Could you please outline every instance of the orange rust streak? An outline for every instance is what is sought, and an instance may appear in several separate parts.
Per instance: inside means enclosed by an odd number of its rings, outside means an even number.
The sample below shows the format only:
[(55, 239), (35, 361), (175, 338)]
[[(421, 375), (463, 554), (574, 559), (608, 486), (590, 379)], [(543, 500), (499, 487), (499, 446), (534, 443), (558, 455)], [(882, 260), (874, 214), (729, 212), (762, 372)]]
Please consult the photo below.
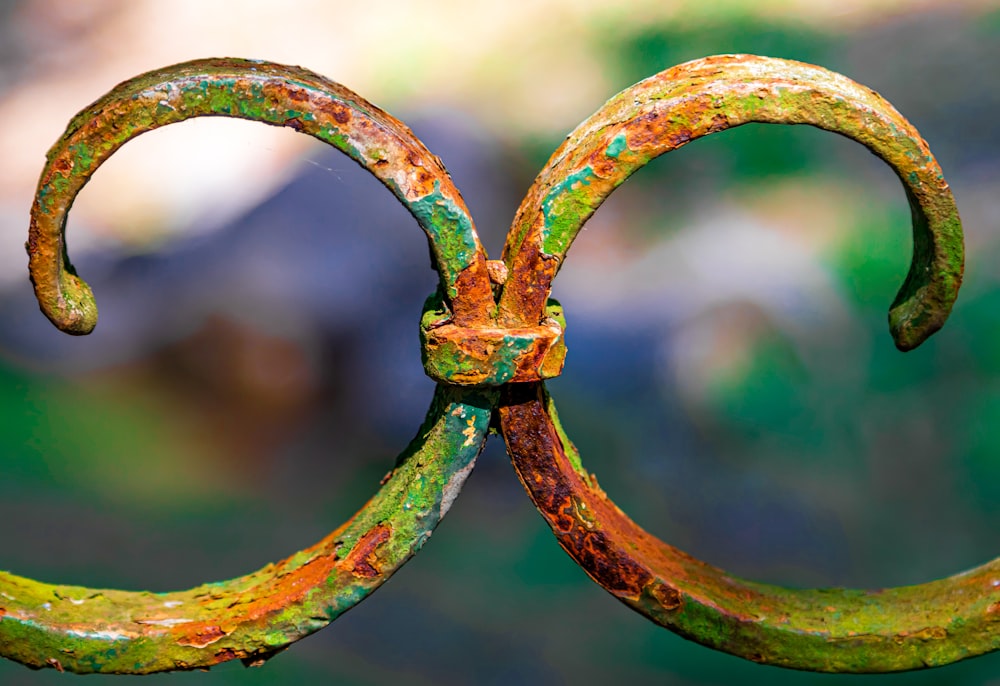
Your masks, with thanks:
[(509, 266), (509, 276), (501, 300), (500, 323), (509, 326), (537, 326), (543, 317), (551, 286), (560, 264), (559, 260), (541, 252), (541, 233), (542, 217), (539, 213), (539, 219), (529, 230), (520, 248)]
[[(178, 645), (202, 647), (218, 640), (242, 624), (255, 621), (272, 613), (280, 611), (301, 600), (312, 590), (322, 585), (338, 568), (351, 571), (357, 576), (371, 578), (381, 573), (375, 565), (377, 548), (388, 540), (392, 531), (390, 524), (381, 523), (362, 536), (349, 555), (343, 560), (338, 560), (331, 548), (292, 571), (286, 572), (281, 571), (287, 561), (278, 564), (272, 574), (262, 583), (235, 597), (231, 606), (232, 612), (223, 626), (216, 620), (197, 621), (176, 626), (171, 630)], [(326, 548), (325, 544), (331, 540), (329, 536), (322, 544), (314, 547), (317, 551)]]
[(299, 601), (310, 591), (322, 584), (331, 574), (335, 566), (335, 559), (331, 554), (313, 559), (291, 572), (283, 575), (277, 573), (261, 584), (234, 597), (225, 623), (221, 625), (218, 620), (205, 620), (182, 624), (171, 629), (177, 644), (200, 647), (211, 643), (234, 630), (239, 625), (259, 619), (273, 612), (280, 611)]
[(490, 316), (495, 308), (491, 283), (489, 279), (485, 253), (479, 249), (469, 267), (459, 272), (456, 277), (455, 284), (457, 295), (451, 303), (454, 325), (462, 327), (486, 326), (490, 321)]
[(385, 523), (381, 523), (368, 532), (359, 540), (340, 566), (350, 571), (356, 576), (367, 578), (374, 578), (382, 572), (378, 567), (377, 549), (389, 540), (392, 530), (391, 526)]

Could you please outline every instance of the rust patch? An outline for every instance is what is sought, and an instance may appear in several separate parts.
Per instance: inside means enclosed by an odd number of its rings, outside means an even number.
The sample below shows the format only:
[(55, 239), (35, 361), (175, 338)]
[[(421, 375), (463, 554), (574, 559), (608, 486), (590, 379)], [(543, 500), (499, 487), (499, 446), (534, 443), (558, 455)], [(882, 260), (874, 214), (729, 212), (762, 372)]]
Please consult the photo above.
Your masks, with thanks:
[(293, 87), (286, 84), (282, 84), (284, 88), (285, 95), (288, 100), (295, 102), (302, 102), (311, 100), (311, 96), (305, 89)]
[[(701, 97), (691, 101), (684, 102), (681, 109), (674, 109), (669, 113), (659, 110), (649, 111), (630, 121), (626, 126), (626, 134), (629, 147), (634, 150), (642, 150), (654, 157), (681, 147), (698, 138), (730, 128), (731, 124), (724, 113), (716, 112), (709, 117), (709, 114), (717, 109), (709, 97)], [(683, 123), (685, 119), (690, 125)]]
[(540, 226), (543, 222), (540, 213), (538, 219), (529, 231), (509, 267), (509, 275), (501, 296), (500, 323), (507, 326), (518, 325), (537, 325), (542, 319), (552, 283), (560, 263), (558, 258), (542, 253), (541, 246)]
[(202, 624), (193, 632), (189, 632), (178, 638), (175, 642), (179, 645), (198, 648), (202, 648), (218, 641), (227, 635), (218, 625)]
[(453, 322), (456, 326), (467, 327), (483, 326), (489, 322), (489, 317), (495, 306), (486, 257), (482, 250), (478, 250), (467, 267), (457, 273), (454, 286), (458, 295), (449, 303), (453, 314)]
[(333, 119), (339, 124), (344, 125), (351, 121), (352, 116), (350, 111), (347, 107), (341, 106), (333, 109), (331, 114)]
[(356, 576), (364, 578), (373, 578), (381, 575), (377, 553), (378, 548), (387, 542), (392, 532), (392, 527), (386, 523), (380, 523), (361, 537), (350, 552), (339, 565), (350, 571)]
[(693, 132), (685, 128), (679, 128), (666, 136), (670, 149), (676, 149), (688, 143), (696, 137)]
[(682, 595), (679, 590), (666, 584), (658, 583), (654, 583), (650, 593), (664, 610), (671, 611), (679, 609), (682, 605)]
[[(407, 150), (406, 158), (398, 165), (412, 180), (408, 197), (412, 200), (429, 196), (435, 192), (435, 183), (441, 181), (440, 172), (436, 174), (426, 168), (424, 162), (422, 152), (417, 150), (410, 142), (404, 140), (403, 144)], [(455, 202), (464, 209), (464, 205), (457, 193), (450, 188), (442, 184), (439, 190), (444, 195)]]
[(52, 164), (51, 168), (53, 172), (57, 172), (65, 176), (73, 170), (73, 164), (71, 159), (64, 157), (57, 158)]
[(352, 121), (352, 114), (348, 106), (340, 102), (325, 100), (319, 100), (309, 104), (311, 110), (317, 118), (317, 122), (323, 119), (334, 122), (340, 127), (347, 129), (347, 125)]
[(606, 155), (607, 143), (601, 148), (596, 149), (590, 153), (587, 159), (587, 163), (592, 169), (595, 176), (605, 179), (614, 176), (617, 168), (617, 161)]
[(709, 125), (706, 131), (706, 135), (723, 131), (729, 128), (730, 124), (728, 118), (725, 114), (720, 113), (713, 116)]
[(630, 120), (626, 126), (626, 134), (628, 147), (633, 150), (660, 145), (665, 138), (664, 133), (670, 124), (666, 114), (656, 110), (652, 110)]
[[(561, 546), (576, 560), (595, 581), (613, 594), (637, 599), (642, 590), (654, 580), (647, 568), (615, 544), (604, 530), (594, 530), (589, 522), (580, 517), (577, 500), (593, 510), (598, 507), (588, 489), (569, 465), (553, 426), (549, 423), (540, 383), (505, 386), (500, 407), (501, 422), (506, 443), (517, 473), (536, 506), (553, 529)], [(612, 518), (600, 517), (604, 526), (611, 528), (616, 524)]]

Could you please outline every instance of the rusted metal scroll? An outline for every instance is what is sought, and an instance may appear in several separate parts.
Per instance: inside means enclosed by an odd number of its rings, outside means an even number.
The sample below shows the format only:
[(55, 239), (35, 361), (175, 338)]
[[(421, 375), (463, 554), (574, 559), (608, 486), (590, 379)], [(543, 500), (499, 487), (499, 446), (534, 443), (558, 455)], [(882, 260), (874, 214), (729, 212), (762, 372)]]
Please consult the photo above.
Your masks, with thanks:
[(889, 312), (890, 330), (900, 350), (913, 349), (945, 323), (961, 284), (963, 261), (962, 227), (952, 195), (934, 158), (916, 130), (880, 96), (842, 76), (809, 64), (741, 55), (704, 58), (667, 70), (622, 92), (576, 129), (546, 164), (518, 210), (500, 262), (488, 261), (463, 200), (440, 162), (399, 122), (343, 87), (300, 68), (232, 59), (196, 61), (153, 72), (123, 83), (79, 114), (49, 153), (32, 211), (28, 246), (31, 276), (42, 311), (63, 331), (85, 335), (97, 324), (93, 294), (68, 263), (64, 225), (74, 197), (100, 165), (126, 141), (150, 129), (197, 116), (231, 116), (294, 128), (335, 146), (375, 175), (409, 209), (427, 236), (441, 285), (426, 303), (419, 327), (425, 371), (439, 384), (424, 424), (376, 495), (354, 517), (316, 545), (244, 577), (173, 593), (134, 592), (48, 584), (0, 572), (0, 655), (33, 666), (78, 672), (139, 673), (205, 667), (237, 657), (254, 664), (321, 628), (361, 600), (418, 550), (454, 500), (484, 444), (492, 417), (497, 416), (515, 468), (534, 503), (569, 554), (605, 589), (649, 618), (687, 638), (757, 662), (799, 669), (834, 672), (888, 672), (940, 665), (1000, 648), (1000, 559), (954, 577), (917, 586), (873, 591), (836, 589), (791, 590), (738, 579), (653, 537), (631, 521), (601, 490), (563, 430), (542, 381), (561, 374), (566, 351), (562, 307), (549, 299), (550, 287), (577, 232), (610, 193), (649, 160), (706, 135), (749, 122), (808, 124), (851, 137), (885, 160), (901, 179), (912, 209), (914, 248), (910, 271)]

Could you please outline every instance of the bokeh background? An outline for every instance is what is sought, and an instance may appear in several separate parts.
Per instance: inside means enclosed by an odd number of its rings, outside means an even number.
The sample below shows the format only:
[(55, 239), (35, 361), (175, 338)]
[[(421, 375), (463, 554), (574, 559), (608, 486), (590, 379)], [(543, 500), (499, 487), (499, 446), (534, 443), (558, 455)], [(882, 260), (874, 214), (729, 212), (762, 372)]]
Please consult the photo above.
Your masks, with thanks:
[[(1000, 256), (1000, 3), (855, 0), (458, 2), (263, 2), (2, 0), (0, 13), (0, 568), (55, 582), (165, 591), (243, 574), (319, 540), (363, 503), (419, 425), (433, 389), (421, 370), (416, 327), (421, 304), (435, 284), (422, 235), (386, 190), (337, 152), (289, 131), (230, 120), (199, 120), (156, 131), (124, 147), (82, 192), (69, 222), (70, 251), (101, 305), (101, 324), (89, 339), (70, 339), (51, 327), (33, 303), (22, 245), (42, 157), (73, 114), (123, 79), (166, 64), (207, 56), (255, 57), (306, 66), (343, 83), (407, 122), (446, 163), (471, 208), (488, 251), (496, 257), (520, 197), (562, 137), (616, 91), (671, 65), (713, 53), (750, 52), (810, 61), (844, 73), (886, 95), (929, 140), (954, 190), (967, 230), (967, 280), (947, 328), (914, 353), (895, 352), (884, 314), (910, 262), (911, 242), (905, 197), (891, 171), (853, 142), (808, 128), (749, 126), (711, 137), (654, 162), (619, 189), (582, 232), (555, 287), (567, 311), (569, 355), (564, 376), (549, 384), (568, 430), (603, 487), (632, 517), (665, 540), (741, 576), (798, 586), (914, 584), (976, 566), (1000, 554), (1000, 285), (994, 266)], [(1000, 685), (1000, 654), (936, 670), (875, 678), (797, 673), (755, 665), (691, 644), (648, 622), (603, 592), (560, 550), (513, 475), (500, 441), (492, 439), (458, 502), (421, 553), (360, 607), (256, 670), (229, 663), (209, 672), (148, 677), (152, 684), (594, 684), (598, 683)], [(74, 677), (1, 662), (0, 684), (62, 684)]]

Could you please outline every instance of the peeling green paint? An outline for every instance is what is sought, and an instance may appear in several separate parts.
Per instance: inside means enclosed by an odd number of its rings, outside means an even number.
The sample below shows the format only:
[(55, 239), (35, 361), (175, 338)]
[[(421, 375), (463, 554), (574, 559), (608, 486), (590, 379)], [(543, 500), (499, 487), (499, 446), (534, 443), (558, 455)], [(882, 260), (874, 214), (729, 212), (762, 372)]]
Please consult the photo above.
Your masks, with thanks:
[(94, 160), (93, 155), (93, 151), (84, 143), (79, 144), (70, 148), (76, 164), (84, 171), (88, 171), (93, 165)]
[(430, 237), (433, 245), (446, 259), (441, 260), (442, 276), (448, 288), (449, 296), (454, 299), (459, 294), (455, 284), (459, 272), (468, 267), (481, 249), (476, 239), (471, 219), (466, 211), (441, 192), (440, 180), (434, 182), (433, 192), (427, 195), (408, 202), (408, 207), (413, 215), (418, 218)]

